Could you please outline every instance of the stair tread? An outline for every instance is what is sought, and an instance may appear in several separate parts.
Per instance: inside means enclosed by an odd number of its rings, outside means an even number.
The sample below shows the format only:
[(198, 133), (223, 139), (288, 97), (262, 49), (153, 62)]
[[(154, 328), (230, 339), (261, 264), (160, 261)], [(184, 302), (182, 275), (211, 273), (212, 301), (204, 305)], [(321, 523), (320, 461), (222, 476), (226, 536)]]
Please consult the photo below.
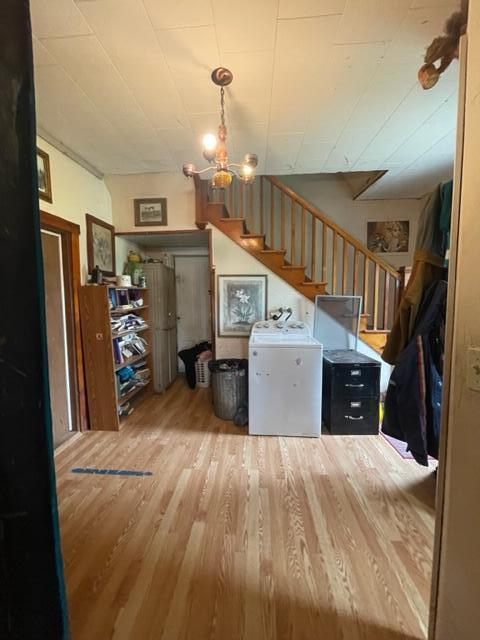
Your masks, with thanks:
[(283, 250), (264, 249), (263, 250), (262, 248), (261, 253), (270, 254), (278, 254), (285, 255), (286, 251), (285, 249)]
[(382, 329), (364, 329), (360, 332), (368, 334), (373, 335), (390, 334), (392, 330)]
[(285, 265), (281, 267), (281, 269), (290, 270), (296, 270), (294, 269), (303, 270), (301, 269), (305, 270), (307, 266), (303, 265)]
[(243, 239), (258, 239), (265, 238), (265, 234), (242, 234), (240, 237)]
[(219, 220), (222, 222), (228, 222), (239, 221), (244, 222), (245, 220), (245, 218), (235, 217), (230, 217), (226, 218), (220, 218)]
[(301, 283), (304, 286), (312, 286), (316, 287), (321, 286), (325, 286), (329, 283), (322, 281), (314, 281), (316, 282), (309, 281), (305, 281)]

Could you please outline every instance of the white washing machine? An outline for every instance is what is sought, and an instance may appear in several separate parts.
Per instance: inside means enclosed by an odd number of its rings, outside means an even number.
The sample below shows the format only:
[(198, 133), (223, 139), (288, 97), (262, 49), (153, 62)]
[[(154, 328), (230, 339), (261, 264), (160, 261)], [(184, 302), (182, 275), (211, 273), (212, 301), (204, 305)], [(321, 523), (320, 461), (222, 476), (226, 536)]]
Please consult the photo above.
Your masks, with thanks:
[(252, 328), (249, 343), (249, 434), (257, 435), (320, 437), (321, 431), (322, 371), (322, 359), (323, 347), (311, 334), (309, 327), (304, 322), (292, 321), (283, 322), (270, 320), (258, 322)]

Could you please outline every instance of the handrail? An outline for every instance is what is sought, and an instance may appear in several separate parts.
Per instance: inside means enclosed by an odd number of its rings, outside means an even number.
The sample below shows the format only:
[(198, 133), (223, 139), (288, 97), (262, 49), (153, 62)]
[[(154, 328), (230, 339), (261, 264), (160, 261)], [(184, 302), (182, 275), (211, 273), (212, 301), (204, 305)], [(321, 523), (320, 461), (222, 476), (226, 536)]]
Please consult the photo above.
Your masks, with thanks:
[(320, 220), (339, 236), (347, 241), (364, 255), (377, 264), (395, 278), (399, 279), (400, 275), (396, 269), (380, 258), (375, 253), (364, 247), (360, 241), (359, 241), (347, 231), (338, 225), (296, 192), (273, 176), (262, 176), (287, 195), (303, 208), (315, 217)]

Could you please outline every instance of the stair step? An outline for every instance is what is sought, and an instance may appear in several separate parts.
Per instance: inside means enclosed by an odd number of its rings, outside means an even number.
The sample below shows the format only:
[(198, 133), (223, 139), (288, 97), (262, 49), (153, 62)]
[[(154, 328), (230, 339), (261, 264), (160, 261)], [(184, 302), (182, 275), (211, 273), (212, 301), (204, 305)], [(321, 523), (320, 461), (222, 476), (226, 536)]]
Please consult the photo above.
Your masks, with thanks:
[(304, 295), (308, 298), (313, 301), (316, 295), (321, 295), (325, 294), (326, 290), (327, 283), (323, 282), (304, 281), (295, 285), (298, 290)]
[(281, 268), (288, 271), (296, 271), (294, 270), (301, 271), (305, 271), (306, 267), (307, 266), (297, 265), (285, 265)]
[(265, 246), (265, 234), (254, 234), (242, 233), (240, 236), (240, 242), (243, 247), (255, 251), (262, 251)]
[(285, 258), (286, 250), (282, 250), (262, 249), (260, 253), (264, 263), (271, 267), (272, 269), (276, 269), (283, 268), (285, 262)]
[(301, 283), (302, 286), (314, 288), (324, 288), (328, 285), (326, 284), (328, 283), (317, 281), (318, 282), (306, 281)]
[(305, 266), (289, 265), (284, 265), (279, 268), (282, 276), (287, 282), (295, 287), (299, 286), (305, 279), (305, 272), (306, 268)]
[[(245, 222), (245, 218), (243, 217), (224, 217), (219, 219), (220, 222), (225, 222), (227, 223), (232, 222), (236, 222), (240, 221), (243, 223)], [(248, 235), (246, 234), (241, 234), (244, 235)]]

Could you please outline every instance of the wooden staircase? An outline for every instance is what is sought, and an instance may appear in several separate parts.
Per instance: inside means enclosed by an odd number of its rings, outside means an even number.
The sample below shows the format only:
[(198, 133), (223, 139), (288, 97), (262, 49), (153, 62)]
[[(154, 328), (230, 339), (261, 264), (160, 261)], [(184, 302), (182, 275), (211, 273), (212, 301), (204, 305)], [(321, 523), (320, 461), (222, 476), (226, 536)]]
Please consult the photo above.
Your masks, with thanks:
[(209, 222), (216, 227), (300, 293), (312, 301), (320, 294), (345, 295), (361, 295), (363, 299), (363, 310), (360, 336), (381, 354), (392, 325), (404, 286), (404, 270), (397, 271), (303, 198), (275, 177), (261, 175), (250, 186), (234, 181), (228, 191), (213, 189), (208, 181), (201, 180), (195, 175), (196, 203), (196, 225), (203, 229)]

